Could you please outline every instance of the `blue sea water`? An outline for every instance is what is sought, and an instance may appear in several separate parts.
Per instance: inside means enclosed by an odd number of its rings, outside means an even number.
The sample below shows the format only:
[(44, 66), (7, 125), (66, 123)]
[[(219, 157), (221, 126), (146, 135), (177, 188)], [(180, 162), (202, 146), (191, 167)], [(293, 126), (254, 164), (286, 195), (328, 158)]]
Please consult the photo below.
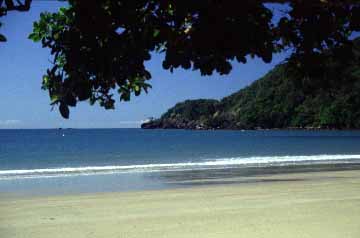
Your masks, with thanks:
[[(220, 177), (238, 170), (237, 176), (257, 168), (286, 167), (306, 166), (325, 165), (353, 164), (360, 163), (360, 131), (206, 131), (172, 130), (114, 129), (73, 129), (57, 130), (0, 130), (0, 192), (33, 193), (62, 193), (116, 191), (161, 188), (182, 186), (169, 178), (179, 177), (183, 180), (203, 174), (208, 178), (215, 174)], [(175, 174), (182, 174), (182, 176), (171, 176)]]

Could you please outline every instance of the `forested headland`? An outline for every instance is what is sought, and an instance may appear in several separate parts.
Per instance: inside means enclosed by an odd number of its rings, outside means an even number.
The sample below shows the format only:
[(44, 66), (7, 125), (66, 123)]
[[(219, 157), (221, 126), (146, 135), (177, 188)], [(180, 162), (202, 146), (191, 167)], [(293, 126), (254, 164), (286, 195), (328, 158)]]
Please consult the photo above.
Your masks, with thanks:
[(283, 129), (287, 128), (322, 129), (360, 129), (360, 38), (356, 38), (353, 44), (351, 57), (343, 52), (330, 52), (323, 60), (321, 65), (315, 65), (311, 74), (305, 75), (297, 71), (296, 66), (290, 61), (277, 66), (261, 78), (257, 80), (247, 87), (242, 89), (235, 93), (220, 100), (207, 99), (189, 100), (176, 104), (159, 118), (142, 124), (142, 128), (167, 128), (190, 129), (272, 129), (276, 128)]

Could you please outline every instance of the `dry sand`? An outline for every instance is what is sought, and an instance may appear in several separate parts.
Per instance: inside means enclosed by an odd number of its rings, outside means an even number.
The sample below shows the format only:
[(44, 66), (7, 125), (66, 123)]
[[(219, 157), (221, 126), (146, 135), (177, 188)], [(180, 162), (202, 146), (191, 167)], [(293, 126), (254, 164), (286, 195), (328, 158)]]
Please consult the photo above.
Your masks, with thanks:
[(342, 171), (284, 175), (265, 176), (263, 182), (169, 190), (81, 195), (42, 197), (13, 198), (2, 196), (0, 200), (0, 238), (68, 238), (99, 237), (104, 238), (127, 237), (194, 237), (198, 238), (227, 237), (236, 237), (253, 238), (257, 237), (292, 238), (304, 237), (315, 238), (319, 237), (328, 238), (360, 238), (360, 171)]

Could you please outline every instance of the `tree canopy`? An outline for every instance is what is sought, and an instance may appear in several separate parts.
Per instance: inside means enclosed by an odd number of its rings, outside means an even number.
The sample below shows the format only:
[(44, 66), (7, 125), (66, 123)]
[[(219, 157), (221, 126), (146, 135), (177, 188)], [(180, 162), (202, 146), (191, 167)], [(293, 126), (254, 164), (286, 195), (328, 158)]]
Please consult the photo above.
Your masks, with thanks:
[[(323, 53), (330, 49), (339, 49), (344, 58), (351, 53), (351, 43), (348, 38), (360, 29), (360, 4), (358, 0), (251, 0), (247, 1), (229, 0), (199, 0), (195, 1), (183, 0), (89, 0), (85, 1), (69, 0), (69, 6), (61, 9), (56, 13), (42, 13), (29, 38), (42, 43), (43, 47), (49, 48), (53, 57), (53, 66), (44, 74), (42, 88), (49, 91), (52, 105), (58, 105), (63, 118), (69, 118), (69, 106), (76, 106), (78, 101), (89, 100), (92, 105), (97, 102), (108, 110), (114, 108), (114, 92), (118, 92), (120, 100), (129, 101), (132, 94), (138, 95), (143, 91), (147, 92), (151, 85), (147, 83), (151, 75), (144, 65), (145, 61), (150, 60), (152, 52), (164, 53), (163, 68), (172, 71), (177, 68), (199, 70), (202, 75), (210, 75), (214, 72), (221, 74), (227, 74), (231, 71), (234, 60), (246, 64), (246, 56), (259, 57), (265, 62), (270, 62), (274, 53), (291, 49), (292, 53), (288, 61), (307, 74), (322, 72)], [(286, 9), (278, 22), (274, 22), (271, 2), (286, 5)], [(8, 8), (15, 5), (9, 0), (5, 3)], [(30, 4), (31, 0), (24, 3)]]

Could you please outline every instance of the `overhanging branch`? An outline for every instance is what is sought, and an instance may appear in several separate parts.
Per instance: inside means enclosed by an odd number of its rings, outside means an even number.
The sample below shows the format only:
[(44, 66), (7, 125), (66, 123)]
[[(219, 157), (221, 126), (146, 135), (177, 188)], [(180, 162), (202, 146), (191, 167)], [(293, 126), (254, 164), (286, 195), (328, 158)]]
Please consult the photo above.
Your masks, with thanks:
[(5, 0), (6, 10), (9, 11), (29, 11), (32, 1), (33, 0), (26, 0), (23, 2), (16, 0), (17, 4), (16, 3), (15, 5), (13, 0)]

